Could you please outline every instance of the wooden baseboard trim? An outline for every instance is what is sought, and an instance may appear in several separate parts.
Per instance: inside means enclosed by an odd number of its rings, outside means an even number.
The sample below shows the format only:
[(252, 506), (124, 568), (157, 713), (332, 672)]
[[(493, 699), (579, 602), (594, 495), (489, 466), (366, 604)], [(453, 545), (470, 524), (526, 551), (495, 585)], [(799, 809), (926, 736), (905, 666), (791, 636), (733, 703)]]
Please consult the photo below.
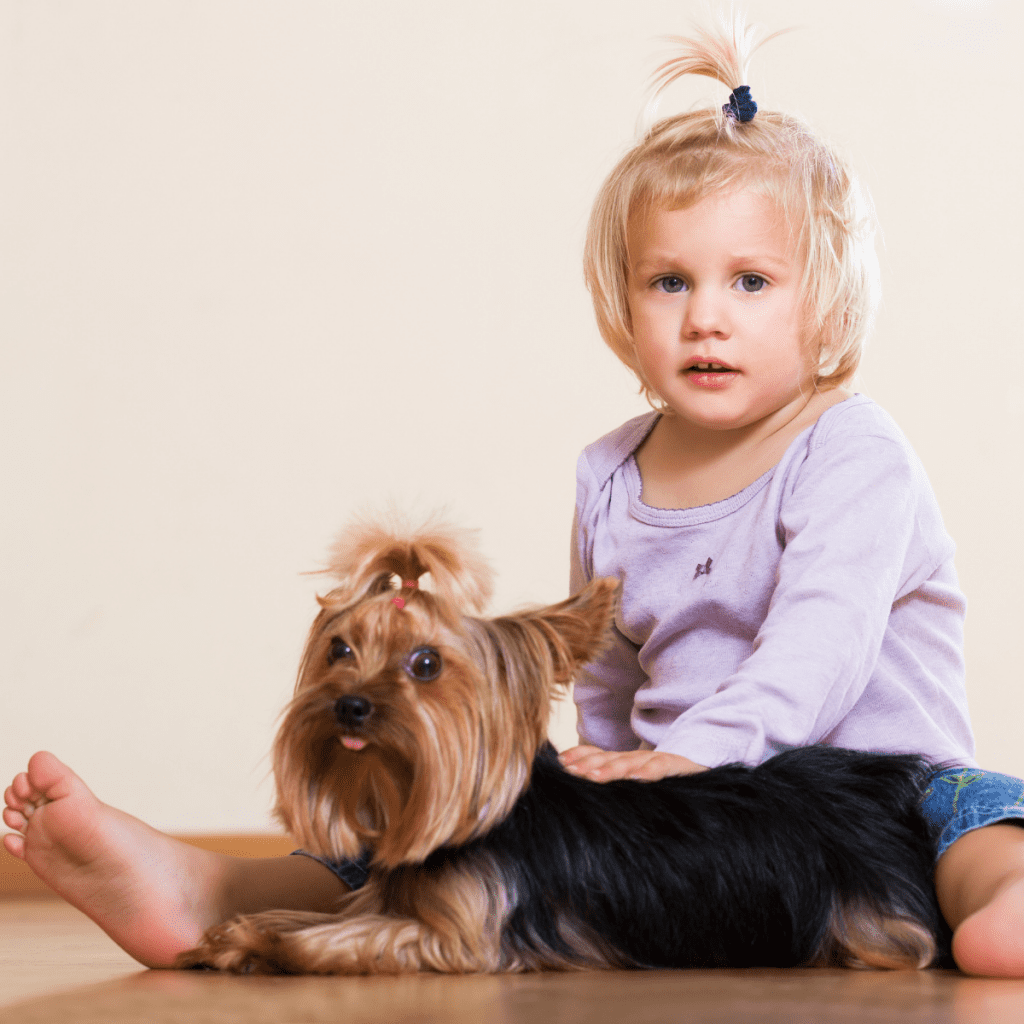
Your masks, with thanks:
[[(174, 838), (213, 852), (240, 857), (270, 857), (285, 856), (295, 849), (295, 844), (288, 836), (278, 835), (224, 835), (175, 835)], [(0, 846), (0, 900), (39, 898), (60, 898), (34, 874), (25, 862), (13, 856)]]

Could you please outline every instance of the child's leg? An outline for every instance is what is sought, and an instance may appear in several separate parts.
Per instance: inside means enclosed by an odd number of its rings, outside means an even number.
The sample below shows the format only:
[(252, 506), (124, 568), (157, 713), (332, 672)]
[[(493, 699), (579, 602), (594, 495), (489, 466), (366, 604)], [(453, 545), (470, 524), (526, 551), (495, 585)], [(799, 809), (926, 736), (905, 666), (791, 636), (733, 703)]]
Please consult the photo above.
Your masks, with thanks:
[(252, 859), (226, 857), (176, 841), (129, 815), (100, 802), (77, 776), (50, 753), (40, 752), (31, 757), (27, 772), (19, 774), (5, 793), (4, 822), (21, 834), (3, 838), (9, 852), (25, 860), (37, 875), (74, 906), (86, 913), (133, 957), (149, 967), (169, 967), (177, 954), (196, 945), (206, 928), (238, 914), (274, 908), (329, 911), (347, 888), (329, 869), (307, 857)]
[(993, 824), (963, 834), (944, 852), (937, 863), (935, 879), (940, 906), (953, 932), (953, 955), (959, 967), (969, 974), (1004, 977), (1024, 977), (1024, 828), (1014, 824)]

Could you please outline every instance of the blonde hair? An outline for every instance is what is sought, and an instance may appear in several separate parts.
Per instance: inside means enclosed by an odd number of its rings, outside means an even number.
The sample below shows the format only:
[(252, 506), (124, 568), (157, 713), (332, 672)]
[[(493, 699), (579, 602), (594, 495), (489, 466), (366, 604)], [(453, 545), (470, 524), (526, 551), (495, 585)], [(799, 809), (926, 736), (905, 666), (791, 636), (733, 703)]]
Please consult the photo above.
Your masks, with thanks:
[[(589, 222), (583, 267), (603, 339), (637, 377), (648, 400), (658, 407), (636, 359), (628, 300), (629, 259), (627, 237), (629, 223), (654, 211), (689, 208), (706, 197), (746, 188), (775, 202), (794, 229), (794, 241), (804, 265), (801, 289), (807, 320), (807, 336), (817, 348), (814, 385), (823, 391), (846, 383), (856, 372), (879, 299), (878, 266), (873, 244), (874, 218), (871, 204), (846, 162), (798, 118), (778, 112), (758, 111), (751, 121), (740, 122), (726, 106), (681, 114), (657, 122), (614, 168), (597, 195)], [(693, 38), (675, 37), (681, 52), (658, 69), (654, 76), (655, 96), (674, 80), (688, 74), (709, 76), (734, 90), (746, 81), (748, 59), (757, 46), (755, 31), (735, 15), (714, 32), (697, 31)]]

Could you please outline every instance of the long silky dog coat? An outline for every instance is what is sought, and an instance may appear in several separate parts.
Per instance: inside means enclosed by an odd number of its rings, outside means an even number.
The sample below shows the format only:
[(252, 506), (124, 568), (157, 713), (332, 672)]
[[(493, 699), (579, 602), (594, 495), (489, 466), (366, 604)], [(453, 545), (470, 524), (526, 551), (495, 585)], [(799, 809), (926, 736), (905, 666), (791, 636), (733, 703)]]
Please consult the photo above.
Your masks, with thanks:
[(439, 526), (409, 537), (366, 526), (349, 532), (335, 551), (332, 567), (341, 584), (323, 599), (308, 641), (296, 689), (274, 745), (279, 816), (301, 847), (332, 860), (372, 851), (369, 883), (341, 899), (334, 913), (275, 911), (241, 917), (211, 929), (179, 965), (274, 973), (496, 972), (542, 969), (789, 966), (925, 967), (945, 953), (948, 935), (936, 905), (932, 881), (934, 843), (918, 807), (932, 768), (920, 758), (813, 747), (784, 753), (755, 768), (733, 765), (660, 781), (596, 783), (564, 772), (545, 737), (550, 702), (601, 649), (610, 625), (617, 581), (596, 580), (574, 598), (556, 605), (491, 620), (474, 616), (489, 595), (490, 574), (463, 536)]

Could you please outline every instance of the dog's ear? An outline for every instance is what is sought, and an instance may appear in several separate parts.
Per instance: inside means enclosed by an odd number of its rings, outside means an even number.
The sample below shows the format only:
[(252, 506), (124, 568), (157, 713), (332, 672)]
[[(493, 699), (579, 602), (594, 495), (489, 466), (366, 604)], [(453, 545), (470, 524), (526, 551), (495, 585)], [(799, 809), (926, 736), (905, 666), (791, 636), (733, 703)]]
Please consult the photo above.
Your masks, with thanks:
[(576, 595), (557, 604), (490, 620), (479, 620), (498, 650), (510, 681), (513, 674), (522, 680), (546, 677), (557, 686), (568, 686), (581, 666), (597, 657), (608, 643), (618, 584), (615, 578), (600, 578), (594, 580)]
[(555, 658), (558, 681), (567, 684), (581, 666), (595, 659), (608, 644), (619, 581), (614, 578), (599, 578), (592, 581), (582, 590), (571, 598), (533, 613), (534, 617), (557, 636), (560, 642), (552, 646)]
[(320, 603), (345, 604), (378, 588), (387, 590), (391, 585), (390, 578), (395, 575), (403, 581), (417, 581), (426, 574), (430, 574), (432, 591), (442, 600), (455, 608), (478, 613), (486, 606), (493, 589), (493, 571), (477, 548), (474, 532), (453, 527), (434, 518), (415, 530), (396, 522), (382, 524), (378, 521), (363, 518), (353, 521), (333, 545), (327, 571), (340, 579), (341, 585)]

